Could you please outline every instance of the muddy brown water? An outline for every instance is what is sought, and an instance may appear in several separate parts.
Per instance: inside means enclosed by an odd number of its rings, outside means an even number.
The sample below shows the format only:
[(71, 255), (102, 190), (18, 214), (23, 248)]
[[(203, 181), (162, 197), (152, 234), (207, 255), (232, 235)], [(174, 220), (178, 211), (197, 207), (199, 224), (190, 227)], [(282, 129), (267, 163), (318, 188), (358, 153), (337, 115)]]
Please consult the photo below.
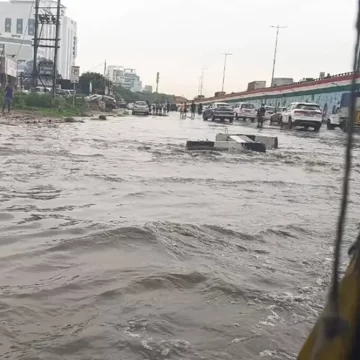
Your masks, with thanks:
[[(49, 127), (36, 125), (2, 126), (0, 134), (0, 280), (0, 354), (2, 359), (41, 360), (85, 360), (204, 359), (208, 360), (263, 359), (294, 359), (323, 304), (328, 284), (334, 234), (340, 199), (345, 135), (340, 131), (303, 132), (264, 128), (261, 133), (279, 136), (280, 149), (263, 154), (250, 153), (186, 152), (184, 146), (187, 139), (214, 139), (217, 132), (256, 133), (256, 129), (240, 124), (228, 125), (204, 122), (200, 118), (181, 120), (174, 114), (168, 117), (126, 117)], [(356, 236), (359, 208), (359, 141), (357, 137), (351, 185), (351, 197), (344, 252)]]

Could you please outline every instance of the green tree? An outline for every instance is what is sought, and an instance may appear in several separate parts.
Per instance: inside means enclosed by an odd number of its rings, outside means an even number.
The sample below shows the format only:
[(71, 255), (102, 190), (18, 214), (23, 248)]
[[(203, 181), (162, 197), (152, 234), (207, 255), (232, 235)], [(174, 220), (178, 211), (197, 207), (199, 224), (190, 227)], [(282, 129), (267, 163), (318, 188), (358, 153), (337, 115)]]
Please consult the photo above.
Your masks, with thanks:
[(95, 93), (100, 92), (98, 93), (103, 93), (104, 91), (106, 79), (105, 78), (102, 74), (94, 72), (85, 72), (80, 76), (79, 80), (79, 84), (81, 88), (83, 93), (89, 93), (90, 85), (91, 82), (92, 84), (92, 92)]

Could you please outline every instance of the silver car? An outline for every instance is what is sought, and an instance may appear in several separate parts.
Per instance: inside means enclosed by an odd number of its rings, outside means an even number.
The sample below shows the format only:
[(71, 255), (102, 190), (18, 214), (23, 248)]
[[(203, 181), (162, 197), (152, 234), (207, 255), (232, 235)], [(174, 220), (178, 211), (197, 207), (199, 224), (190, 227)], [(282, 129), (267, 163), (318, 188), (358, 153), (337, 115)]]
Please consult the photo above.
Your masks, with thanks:
[(150, 110), (147, 103), (144, 101), (136, 101), (133, 107), (132, 112), (133, 115), (138, 115), (140, 114), (145, 115), (149, 115), (149, 112)]

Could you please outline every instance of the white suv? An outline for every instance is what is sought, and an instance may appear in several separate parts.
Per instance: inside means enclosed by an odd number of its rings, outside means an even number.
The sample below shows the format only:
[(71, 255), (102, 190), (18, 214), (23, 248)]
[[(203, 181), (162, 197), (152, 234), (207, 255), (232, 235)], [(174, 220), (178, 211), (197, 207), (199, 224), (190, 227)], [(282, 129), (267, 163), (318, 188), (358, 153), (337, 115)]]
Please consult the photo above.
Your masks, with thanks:
[(253, 122), (254, 122), (257, 116), (257, 112), (254, 105), (250, 103), (238, 103), (234, 105), (234, 109), (235, 119), (242, 119), (245, 121), (248, 117)]
[(330, 115), (330, 116), (327, 120), (327, 129), (329, 130), (333, 130), (337, 127), (341, 127), (340, 111), (340, 107), (338, 107), (335, 112), (335, 113)]
[(314, 103), (298, 102), (294, 102), (282, 113), (281, 118), (281, 129), (284, 125), (288, 125), (288, 128), (291, 129), (294, 127), (300, 126), (306, 128), (312, 127), (316, 132), (320, 130), (322, 123), (322, 112), (318, 104)]

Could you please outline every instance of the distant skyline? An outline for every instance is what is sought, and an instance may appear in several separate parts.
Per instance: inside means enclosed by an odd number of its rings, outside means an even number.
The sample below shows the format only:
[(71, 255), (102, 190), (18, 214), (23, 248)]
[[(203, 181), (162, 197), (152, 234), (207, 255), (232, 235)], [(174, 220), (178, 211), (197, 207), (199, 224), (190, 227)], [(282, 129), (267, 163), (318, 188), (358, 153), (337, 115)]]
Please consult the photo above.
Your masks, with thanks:
[(116, 0), (102, 0), (101, 7), (84, 0), (62, 0), (67, 9), (67, 15), (77, 21), (79, 42), (77, 64), (81, 67), (81, 71), (96, 71), (102, 73), (105, 59), (108, 65), (119, 65), (136, 69), (144, 85), (152, 85), (155, 89), (156, 71), (160, 72), (159, 92), (171, 93), (191, 98), (197, 95), (202, 66), (206, 68), (204, 77), (203, 92), (205, 96), (212, 96), (214, 92), (221, 90), (224, 53), (230, 53), (234, 55), (228, 57), (225, 87), (227, 93), (245, 90), (248, 82), (255, 80), (265, 80), (270, 85), (276, 30), (269, 25), (287, 25), (288, 27), (280, 31), (275, 77), (292, 77), (296, 81), (306, 77), (318, 77), (321, 71), (333, 74), (350, 71), (355, 31), (356, 1), (322, 0), (224, 0), (220, 1), (208, 0), (136, 0), (129, 2), (120, 2)]

